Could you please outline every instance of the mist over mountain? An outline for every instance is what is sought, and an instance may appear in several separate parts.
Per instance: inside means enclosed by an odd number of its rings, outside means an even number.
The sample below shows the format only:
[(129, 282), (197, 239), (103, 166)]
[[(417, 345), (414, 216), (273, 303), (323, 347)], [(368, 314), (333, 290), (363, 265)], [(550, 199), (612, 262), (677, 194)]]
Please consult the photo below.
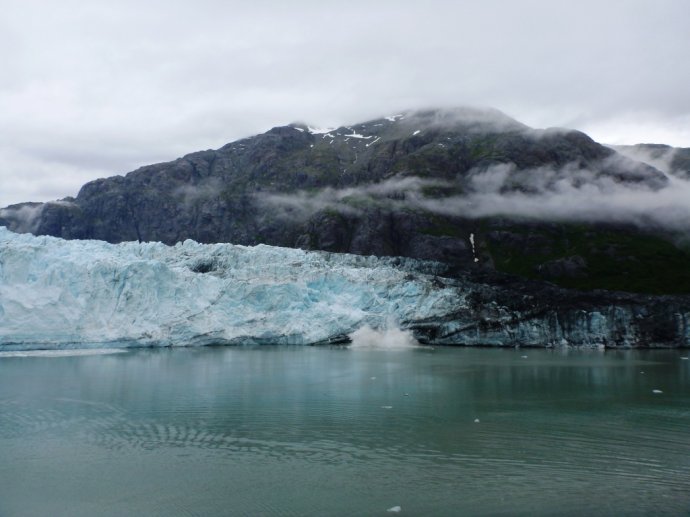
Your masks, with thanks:
[(494, 109), (460, 108), (453, 110), (426, 110), (406, 112), (350, 126), (320, 129), (298, 122), (228, 144), (219, 149), (196, 152), (167, 163), (146, 166), (125, 175), (88, 182), (75, 197), (49, 203), (21, 203), (0, 210), (0, 223), (15, 231), (77, 239), (99, 239), (114, 243), (133, 240), (172, 243), (190, 239), (205, 243), (265, 244), (366, 255), (400, 256), (441, 261), (456, 271), (502, 272), (581, 289), (605, 289), (653, 293), (690, 293), (687, 238), (690, 233), (690, 150), (648, 145), (611, 148), (597, 143), (581, 132), (564, 129), (534, 130)]
[(670, 175), (686, 180), (690, 179), (690, 148), (677, 148), (662, 144), (637, 144), (635, 145), (624, 145), (612, 146), (613, 149), (629, 158), (649, 164), (662, 171)]

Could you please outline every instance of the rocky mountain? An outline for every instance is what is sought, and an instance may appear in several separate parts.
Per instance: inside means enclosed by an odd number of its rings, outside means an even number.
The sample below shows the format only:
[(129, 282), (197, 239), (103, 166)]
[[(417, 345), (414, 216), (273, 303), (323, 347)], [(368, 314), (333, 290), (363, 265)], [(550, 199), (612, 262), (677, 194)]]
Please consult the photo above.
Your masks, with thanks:
[(146, 166), (124, 175), (88, 182), (75, 197), (51, 203), (23, 203), (0, 210), (0, 224), (14, 231), (76, 239), (99, 239), (114, 243), (125, 241), (160, 241), (169, 245), (189, 238), (202, 243), (260, 244), (378, 256), (399, 256), (438, 261), (448, 266), (448, 275), (505, 273), (585, 290), (602, 289), (661, 294), (690, 293), (690, 253), (676, 227), (669, 229), (639, 216), (619, 218), (570, 206), (570, 200), (587, 200), (596, 195), (635, 195), (669, 190), (669, 176), (657, 168), (599, 144), (581, 132), (561, 129), (533, 130), (496, 110), (463, 109), (414, 111), (335, 129), (317, 129), (297, 122), (211, 150), (193, 153), (171, 162)]

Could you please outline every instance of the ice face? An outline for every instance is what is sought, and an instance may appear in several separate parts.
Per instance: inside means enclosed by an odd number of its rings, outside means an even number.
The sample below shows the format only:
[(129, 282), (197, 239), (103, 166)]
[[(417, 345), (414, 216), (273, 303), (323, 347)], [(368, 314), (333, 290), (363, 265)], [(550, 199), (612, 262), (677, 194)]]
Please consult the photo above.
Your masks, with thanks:
[[(113, 245), (98, 241), (73, 241), (13, 233), (0, 226), (0, 352), (13, 350), (223, 344), (312, 344), (351, 334), (354, 347), (414, 345), (414, 335), (431, 344), (517, 346), (669, 346), (690, 346), (690, 315), (686, 298), (633, 297), (613, 293), (598, 301), (568, 297), (565, 292), (537, 290), (535, 295), (463, 279), (443, 278), (444, 265), (402, 258), (380, 258), (306, 251), (268, 246), (245, 247), (226, 244), (202, 245), (190, 240), (172, 247), (157, 243), (127, 243)], [(663, 325), (664, 335), (649, 334), (654, 325)], [(416, 333), (396, 332), (397, 326), (391, 322)], [(677, 324), (669, 328), (669, 311)]]
[(352, 332), (366, 325), (384, 329), (388, 321), (409, 322), (450, 313), (457, 300), (457, 290), (432, 284), (435, 265), (408, 259), (391, 259), (305, 251), (261, 245), (249, 247), (226, 244), (202, 245), (190, 240), (172, 247), (157, 243), (125, 243), (114, 245), (98, 241), (73, 241), (13, 233), (0, 226), (0, 350), (43, 348), (194, 345), (233, 343), (267, 343), (310, 344)]

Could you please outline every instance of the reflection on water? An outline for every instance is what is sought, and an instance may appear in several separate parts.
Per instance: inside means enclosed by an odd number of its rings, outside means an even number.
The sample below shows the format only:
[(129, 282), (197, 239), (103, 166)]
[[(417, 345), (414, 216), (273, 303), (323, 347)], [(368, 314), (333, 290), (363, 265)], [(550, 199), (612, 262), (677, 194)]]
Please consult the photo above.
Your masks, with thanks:
[(513, 513), (534, 514), (687, 514), (690, 510), (690, 363), (677, 351), (597, 351), (437, 349), (416, 348), (400, 351), (267, 347), (132, 351), (112, 355), (57, 357), (0, 357), (0, 515), (229, 515), (377, 515), (398, 504), (404, 513), (441, 515)]

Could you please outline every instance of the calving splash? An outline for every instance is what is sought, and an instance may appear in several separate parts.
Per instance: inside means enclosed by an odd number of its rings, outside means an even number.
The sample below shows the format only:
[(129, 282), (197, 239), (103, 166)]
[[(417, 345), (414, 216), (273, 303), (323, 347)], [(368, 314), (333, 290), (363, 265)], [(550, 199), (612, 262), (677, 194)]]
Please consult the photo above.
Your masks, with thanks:
[(366, 257), (264, 246), (249, 247), (226, 244), (203, 245), (189, 240), (172, 247), (157, 243), (125, 243), (114, 245), (99, 241), (69, 241), (51, 237), (14, 234), (0, 226), (0, 351), (36, 349), (107, 348), (134, 346), (176, 346), (222, 344), (315, 344), (351, 334), (355, 347), (378, 343), (387, 346), (407, 346), (415, 341), (410, 333), (387, 324), (396, 320), (404, 328), (413, 322), (446, 315), (455, 309), (461, 298), (457, 288), (442, 286), (435, 275), (443, 266), (411, 259)]
[(375, 329), (366, 324), (354, 332), (349, 335), (351, 342), (350, 348), (361, 349), (407, 349), (419, 346), (419, 342), (415, 338), (412, 332), (408, 330), (402, 330), (394, 320), (389, 318), (384, 327), (380, 329)]

